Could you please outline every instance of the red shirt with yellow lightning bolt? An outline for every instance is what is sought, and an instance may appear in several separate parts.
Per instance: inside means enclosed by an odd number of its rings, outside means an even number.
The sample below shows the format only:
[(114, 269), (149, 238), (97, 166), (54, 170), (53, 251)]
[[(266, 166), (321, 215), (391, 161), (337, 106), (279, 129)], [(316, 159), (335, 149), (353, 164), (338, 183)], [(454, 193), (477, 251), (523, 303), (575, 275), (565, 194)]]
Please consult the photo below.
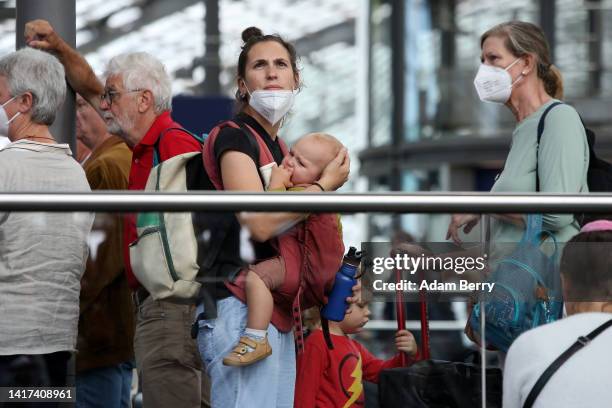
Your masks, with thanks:
[(298, 358), (294, 408), (333, 407), (347, 408), (364, 406), (363, 380), (377, 383), (380, 372), (384, 369), (399, 367), (401, 363), (399, 354), (389, 360), (382, 360), (375, 357), (359, 343), (346, 336), (335, 335), (330, 333), (334, 347), (333, 351), (327, 348), (322, 331), (317, 329), (307, 339), (305, 343), (305, 351)]

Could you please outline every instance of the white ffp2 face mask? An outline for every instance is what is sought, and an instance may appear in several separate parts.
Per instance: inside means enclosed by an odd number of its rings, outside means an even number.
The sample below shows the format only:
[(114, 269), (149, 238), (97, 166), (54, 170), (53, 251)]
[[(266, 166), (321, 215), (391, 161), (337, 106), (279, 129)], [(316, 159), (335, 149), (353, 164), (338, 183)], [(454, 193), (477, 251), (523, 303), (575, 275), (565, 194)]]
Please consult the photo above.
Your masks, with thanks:
[(5, 109), (5, 106), (12, 102), (16, 97), (14, 96), (4, 103), (5, 104), (0, 105), (0, 136), (8, 136), (9, 124), (22, 112), (17, 112), (13, 117), (9, 119)]
[(271, 91), (263, 90), (256, 90), (251, 93), (250, 91), (249, 105), (270, 123), (274, 125), (286, 115), (292, 107), (295, 99), (295, 91), (289, 90), (275, 90)]
[(518, 62), (521, 58), (518, 58), (505, 69), (485, 64), (481, 64), (474, 80), (474, 85), (481, 101), (503, 104), (507, 102), (511, 94), (513, 85), (522, 77), (522, 74), (513, 82), (508, 70)]

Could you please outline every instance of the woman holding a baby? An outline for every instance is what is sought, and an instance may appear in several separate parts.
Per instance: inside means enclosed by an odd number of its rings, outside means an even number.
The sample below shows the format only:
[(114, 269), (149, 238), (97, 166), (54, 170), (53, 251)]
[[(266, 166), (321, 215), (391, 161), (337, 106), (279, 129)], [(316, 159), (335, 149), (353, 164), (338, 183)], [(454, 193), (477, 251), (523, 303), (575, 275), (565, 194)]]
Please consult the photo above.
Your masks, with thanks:
[[(238, 217), (242, 226), (247, 227), (254, 241), (255, 257), (264, 262), (248, 267), (240, 260), (240, 228), (231, 229), (220, 253), (233, 254), (233, 260), (221, 256), (219, 270), (235, 268), (235, 273), (218, 273), (228, 279), (215, 287), (214, 296), (217, 317), (199, 320), (198, 342), (201, 356), (212, 383), (212, 407), (232, 407), (261, 406), (292, 407), (296, 370), (292, 312), (290, 304), (277, 302), (270, 294), (280, 287), (291, 296), (298, 293), (301, 280), (293, 275), (290, 266), (279, 253), (276, 236), (308, 218), (308, 214), (294, 213), (258, 213)], [(283, 190), (299, 186), (305, 192), (334, 191), (346, 182), (349, 172), (349, 157), (346, 149), (330, 135), (314, 134), (306, 136), (289, 151), (278, 136), (278, 132), (300, 86), (296, 52), (293, 46), (277, 35), (264, 35), (258, 28), (250, 27), (242, 33), (243, 44), (237, 65), (237, 114), (232, 120), (233, 125), (216, 128), (215, 137), (206, 141), (205, 154), (213, 158), (217, 165), (206, 167), (210, 177), (218, 190), (260, 192), (268, 190)], [(342, 260), (342, 246), (337, 264)], [(266, 156), (270, 163), (261, 162)]]

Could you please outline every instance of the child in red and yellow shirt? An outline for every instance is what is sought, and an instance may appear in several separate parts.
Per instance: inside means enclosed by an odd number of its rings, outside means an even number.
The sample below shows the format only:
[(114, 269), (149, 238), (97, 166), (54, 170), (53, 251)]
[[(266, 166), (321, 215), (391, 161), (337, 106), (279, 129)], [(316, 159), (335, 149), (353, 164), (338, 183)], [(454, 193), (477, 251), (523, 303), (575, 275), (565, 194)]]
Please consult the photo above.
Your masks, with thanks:
[[(347, 335), (360, 332), (369, 319), (370, 312), (366, 302), (351, 303), (349, 312), (341, 322), (329, 322), (329, 328), (333, 349), (328, 348), (321, 328), (314, 330), (306, 340), (304, 353), (298, 355), (294, 408), (344, 407), (364, 407), (363, 379), (377, 384), (379, 375), (382, 370), (401, 366), (401, 358), (399, 353), (389, 360), (379, 360), (359, 343)], [(412, 334), (404, 329), (395, 334), (395, 345), (399, 352), (407, 353), (409, 363), (413, 362), (417, 355), (417, 346)]]

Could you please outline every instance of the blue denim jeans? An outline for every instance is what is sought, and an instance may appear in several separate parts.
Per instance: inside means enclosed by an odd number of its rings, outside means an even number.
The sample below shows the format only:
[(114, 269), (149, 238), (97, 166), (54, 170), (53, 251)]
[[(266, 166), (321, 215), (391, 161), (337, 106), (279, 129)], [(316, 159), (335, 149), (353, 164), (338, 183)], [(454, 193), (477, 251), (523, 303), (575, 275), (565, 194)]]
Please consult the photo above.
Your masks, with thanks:
[(293, 402), (296, 370), (294, 341), (292, 333), (281, 333), (271, 324), (268, 330), (268, 339), (272, 349), (272, 355), (252, 365), (245, 367), (231, 367), (222, 365), (222, 359), (237, 343), (246, 328), (247, 306), (235, 297), (231, 296), (217, 302), (217, 319), (199, 321), (198, 345), (202, 360), (211, 379), (211, 407), (216, 408), (228, 408), (293, 407)]
[(131, 406), (130, 399), (130, 394), (132, 379), (132, 371), (135, 366), (133, 362), (125, 362), (120, 364), (108, 367), (94, 369), (83, 372), (76, 375), (76, 408), (128, 408)]

